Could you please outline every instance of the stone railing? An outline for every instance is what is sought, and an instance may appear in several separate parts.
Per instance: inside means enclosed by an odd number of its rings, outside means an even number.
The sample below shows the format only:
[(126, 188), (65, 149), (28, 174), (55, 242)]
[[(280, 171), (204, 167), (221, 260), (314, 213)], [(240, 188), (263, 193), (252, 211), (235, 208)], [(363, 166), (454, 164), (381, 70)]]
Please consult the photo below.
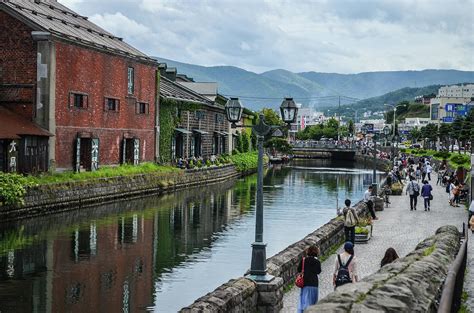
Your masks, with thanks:
[(342, 286), (313, 306), (308, 308), (306, 312), (322, 312), (326, 313), (345, 312), (435, 312), (441, 289), (450, 265), (455, 258), (460, 246), (460, 234), (455, 226), (443, 226), (437, 230), (435, 235), (426, 239), (417, 245), (414, 251), (405, 257), (385, 266), (375, 273), (363, 279), (357, 283)]
[[(335, 218), (297, 242), (292, 244), (277, 254), (267, 259), (267, 269), (268, 273), (276, 277), (271, 283), (256, 283), (248, 279), (242, 277), (235, 280), (232, 280), (197, 300), (191, 305), (182, 309), (181, 312), (277, 312), (282, 308), (283, 292), (283, 288), (293, 283), (297, 273), (297, 266), (307, 248), (312, 245), (318, 246), (322, 254), (326, 254), (334, 247), (342, 243), (344, 239), (343, 220), (339, 218)], [(367, 210), (366, 206), (363, 202), (359, 202), (354, 206), (359, 216), (367, 215)], [(247, 306), (253, 303), (253, 309)], [(252, 302), (255, 298), (257, 302)]]
[(174, 173), (143, 174), (130, 176), (125, 176), (95, 179), (91, 180), (49, 184), (42, 185), (28, 189), (25, 198), (25, 204), (21, 207), (0, 207), (0, 219), (9, 220), (65, 211), (111, 201), (122, 198), (132, 198), (150, 194), (160, 194), (199, 185), (220, 182), (244, 174), (237, 171), (233, 165), (186, 170)]

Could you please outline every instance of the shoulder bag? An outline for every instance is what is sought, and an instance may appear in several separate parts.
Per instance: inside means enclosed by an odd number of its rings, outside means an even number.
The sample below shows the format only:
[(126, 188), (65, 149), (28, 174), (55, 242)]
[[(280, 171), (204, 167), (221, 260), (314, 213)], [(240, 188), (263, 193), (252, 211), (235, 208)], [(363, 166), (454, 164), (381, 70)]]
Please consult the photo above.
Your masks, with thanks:
[(295, 285), (299, 288), (303, 288), (304, 286), (304, 267), (305, 259), (303, 256), (302, 265), (302, 269), (301, 273), (298, 274), (295, 281)]

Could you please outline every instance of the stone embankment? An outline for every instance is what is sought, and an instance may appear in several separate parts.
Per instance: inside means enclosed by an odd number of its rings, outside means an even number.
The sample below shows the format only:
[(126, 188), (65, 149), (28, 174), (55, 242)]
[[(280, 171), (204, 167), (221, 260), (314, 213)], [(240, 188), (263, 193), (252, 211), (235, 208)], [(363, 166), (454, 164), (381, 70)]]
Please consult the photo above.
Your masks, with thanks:
[(61, 183), (47, 184), (29, 188), (25, 197), (25, 204), (20, 207), (0, 207), (0, 219), (4, 221), (60, 212), (112, 201), (118, 199), (139, 197), (149, 194), (161, 194), (191, 187), (224, 181), (235, 177), (250, 174), (238, 172), (232, 164), (225, 166), (186, 170), (181, 172), (160, 174), (145, 174), (96, 179), (92, 180)]
[[(343, 223), (342, 219), (335, 218), (324, 225), (298, 242), (294, 243), (279, 253), (267, 259), (267, 269), (269, 274), (275, 276), (274, 280), (267, 284), (257, 283), (244, 277), (241, 277), (230, 281), (197, 300), (191, 305), (182, 309), (180, 312), (186, 313), (191, 312), (278, 312), (282, 308), (283, 292), (284, 287), (292, 284), (296, 276), (297, 264), (302, 257), (306, 248), (311, 245), (315, 245), (319, 247), (322, 254), (328, 254), (335, 247), (342, 243), (344, 238)], [(361, 202), (354, 207), (359, 216), (367, 215), (367, 209), (365, 203)]]
[(357, 283), (343, 286), (323, 299), (316, 305), (309, 308), (306, 312), (322, 312), (326, 313), (337, 312), (436, 312), (439, 296), (450, 265), (453, 261), (460, 247), (460, 234), (455, 226), (443, 226), (437, 230), (435, 235), (424, 240), (416, 246), (414, 251), (390, 264), (385, 266), (375, 273), (366, 277)]

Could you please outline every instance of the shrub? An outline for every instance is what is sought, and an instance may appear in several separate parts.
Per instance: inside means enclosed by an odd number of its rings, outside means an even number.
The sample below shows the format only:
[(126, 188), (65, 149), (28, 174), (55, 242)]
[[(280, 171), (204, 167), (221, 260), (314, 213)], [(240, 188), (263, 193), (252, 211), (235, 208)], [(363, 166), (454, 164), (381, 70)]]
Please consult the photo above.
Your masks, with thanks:
[(391, 194), (394, 195), (401, 195), (403, 190), (403, 185), (399, 182), (398, 182), (391, 185)]
[(355, 229), (355, 233), (358, 234), (368, 234), (369, 232), (369, 231), (366, 227), (362, 227), (356, 226)]
[(407, 152), (407, 149), (403, 148), (402, 149), (401, 147), (400, 152), (405, 153)]
[(200, 168), (204, 165), (203, 164), (201, 160), (198, 160), (196, 164), (198, 168)]
[(363, 227), (367, 226), (372, 225), (372, 221), (371, 217), (364, 218), (360, 218), (359, 216), (359, 224), (358, 222), (357, 226), (362, 227)]
[(246, 171), (256, 169), (258, 165), (258, 153), (256, 152), (247, 152), (249, 153), (244, 153), (233, 155), (230, 157), (233, 164), (234, 164), (238, 171)]
[(24, 176), (18, 174), (8, 173), (4, 173), (0, 172), (0, 206), (5, 205), (20, 205), (24, 203), (24, 199), (23, 198), (26, 193), (26, 188), (34, 185), (34, 181)]
[(467, 155), (455, 154), (451, 156), (450, 160), (454, 163), (458, 165), (462, 165), (470, 163), (470, 156)]
[(449, 159), (451, 155), (451, 153), (447, 151), (439, 151), (435, 153), (434, 152), (433, 157), (440, 159)]
[(212, 164), (210, 160), (208, 159), (207, 158), (206, 162), (205, 162), (207, 167), (210, 167)]

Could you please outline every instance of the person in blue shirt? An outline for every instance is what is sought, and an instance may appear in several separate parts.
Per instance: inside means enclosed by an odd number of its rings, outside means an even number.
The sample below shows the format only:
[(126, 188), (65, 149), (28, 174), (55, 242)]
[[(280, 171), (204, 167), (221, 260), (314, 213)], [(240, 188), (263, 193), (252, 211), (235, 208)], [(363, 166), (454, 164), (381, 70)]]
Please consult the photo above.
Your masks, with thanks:
[(432, 198), (432, 194), (431, 192), (433, 188), (432, 187), (428, 182), (429, 181), (425, 180), (423, 181), (423, 185), (421, 189), (421, 195), (424, 199), (424, 205), (425, 211), (430, 211), (430, 201)]

